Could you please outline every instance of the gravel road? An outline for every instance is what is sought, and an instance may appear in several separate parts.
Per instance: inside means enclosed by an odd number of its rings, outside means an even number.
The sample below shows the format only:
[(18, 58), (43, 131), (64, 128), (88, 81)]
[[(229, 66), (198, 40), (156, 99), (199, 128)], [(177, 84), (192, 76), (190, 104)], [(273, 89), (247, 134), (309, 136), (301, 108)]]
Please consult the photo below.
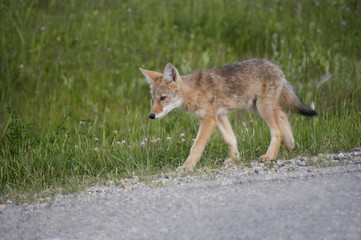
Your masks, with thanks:
[[(112, 182), (107, 186), (95, 186), (84, 192), (69, 196), (59, 196), (52, 200), (33, 204), (16, 205), (9, 201), (0, 207), (0, 239), (213, 239), (361, 239), (361, 151), (357, 150), (351, 153), (327, 154), (312, 158), (300, 157), (289, 160), (279, 160), (271, 167), (254, 161), (250, 167), (237, 167), (214, 170), (202, 169), (188, 176), (173, 174), (155, 176), (145, 182), (135, 177), (117, 182)], [(331, 166), (324, 168), (317, 168), (309, 166), (310, 161), (324, 163)]]

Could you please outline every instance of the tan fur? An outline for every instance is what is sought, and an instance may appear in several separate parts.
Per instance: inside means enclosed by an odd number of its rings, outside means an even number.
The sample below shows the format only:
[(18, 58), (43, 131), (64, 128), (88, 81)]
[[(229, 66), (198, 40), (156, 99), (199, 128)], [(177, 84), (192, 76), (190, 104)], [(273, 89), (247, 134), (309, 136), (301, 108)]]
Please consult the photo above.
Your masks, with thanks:
[(286, 114), (280, 106), (280, 98), (284, 99), (285, 103), (298, 113), (309, 116), (316, 116), (316, 112), (302, 103), (286, 80), (280, 67), (267, 60), (261, 59), (254, 59), (235, 63), (221, 67), (205, 70), (200, 70), (188, 75), (180, 76), (177, 69), (170, 63), (166, 65), (163, 73), (140, 69), (150, 84), (153, 104), (149, 117), (153, 119), (159, 119), (175, 108), (179, 108), (189, 112), (193, 112), (201, 118), (201, 124), (196, 139), (191, 149), (190, 154), (181, 168), (185, 170), (192, 170), (200, 158), (208, 140), (217, 125), (229, 149), (230, 158), (226, 160), (225, 164), (232, 164), (239, 160), (239, 152), (237, 146), (237, 141), (227, 117), (227, 111), (231, 109), (247, 109), (260, 115), (265, 121), (270, 129), (271, 135), (271, 141), (267, 152), (259, 158), (264, 161), (273, 160), (277, 157), (282, 140), (289, 149), (294, 148), (294, 140), (291, 128)]

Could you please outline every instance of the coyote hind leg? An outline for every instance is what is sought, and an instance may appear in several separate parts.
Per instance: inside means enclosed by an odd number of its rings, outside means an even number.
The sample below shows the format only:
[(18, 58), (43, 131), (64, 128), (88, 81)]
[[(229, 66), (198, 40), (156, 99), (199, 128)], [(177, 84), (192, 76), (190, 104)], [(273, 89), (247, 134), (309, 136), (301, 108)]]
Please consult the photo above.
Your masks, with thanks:
[(270, 144), (266, 153), (265, 154), (260, 156), (261, 161), (267, 161), (276, 159), (281, 143), (283, 131), (283, 128), (281, 131), (279, 124), (278, 118), (279, 118), (278, 114), (279, 112), (277, 111), (279, 107), (277, 101), (277, 105), (273, 102), (268, 102), (258, 101), (257, 104), (257, 109), (261, 117), (264, 119), (268, 126), (270, 130), (271, 135), (271, 139)]
[(294, 147), (294, 139), (291, 127), (286, 114), (281, 108), (279, 108), (278, 115), (278, 125), (282, 133), (283, 139), (283, 141), (288, 149), (293, 149)]

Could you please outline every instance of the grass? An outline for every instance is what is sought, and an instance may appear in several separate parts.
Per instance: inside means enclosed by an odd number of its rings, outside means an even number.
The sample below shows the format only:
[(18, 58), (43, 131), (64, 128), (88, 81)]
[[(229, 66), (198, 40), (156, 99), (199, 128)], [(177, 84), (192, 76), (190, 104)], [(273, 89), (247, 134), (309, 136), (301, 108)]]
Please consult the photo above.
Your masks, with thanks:
[[(176, 111), (160, 121), (150, 121), (147, 117), (150, 105), (149, 87), (137, 67), (161, 71), (167, 62), (172, 62), (184, 74), (199, 68), (208, 68), (250, 58), (268, 58), (281, 65), (288, 79), (306, 103), (313, 102), (319, 114), (318, 118), (308, 119), (294, 115), (290, 118), (297, 144), (296, 150), (292, 152), (281, 149), (279, 156), (286, 158), (301, 154), (309, 155), (330, 151), (347, 151), (361, 144), (361, 44), (361, 19), (359, 15), (361, 4), (354, 0), (324, 1), (239, 1), (233, 0), (133, 1), (47, 1), (0, 1), (0, 202), (9, 199), (20, 199), (22, 194), (29, 196), (43, 192), (67, 192), (76, 191), (98, 181), (174, 170), (186, 158), (198, 127), (197, 119), (193, 116)], [(269, 130), (259, 118), (244, 112), (231, 112), (231, 121), (238, 139), (242, 160), (248, 162), (265, 152), (269, 143)], [(208, 144), (199, 166), (219, 167), (227, 155), (227, 150), (218, 132)], [(331, 80), (324, 82), (320, 80), (327, 75), (332, 75)]]

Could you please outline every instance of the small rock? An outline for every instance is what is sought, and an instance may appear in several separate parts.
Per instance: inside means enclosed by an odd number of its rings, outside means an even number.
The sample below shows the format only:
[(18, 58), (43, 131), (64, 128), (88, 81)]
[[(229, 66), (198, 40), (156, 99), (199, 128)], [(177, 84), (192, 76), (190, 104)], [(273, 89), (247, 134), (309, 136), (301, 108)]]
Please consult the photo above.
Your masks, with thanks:
[(135, 175), (133, 175), (132, 178), (133, 180), (138, 181), (139, 181), (139, 177)]
[(352, 155), (355, 156), (360, 156), (361, 154), (361, 147), (355, 147), (352, 151)]
[(258, 162), (254, 161), (252, 161), (251, 164), (252, 168), (253, 167), (258, 165)]
[(108, 180), (107, 183), (107, 185), (115, 185), (114, 181), (112, 180)]
[(361, 151), (355, 151), (351, 154), (354, 156), (360, 156), (361, 155)]
[(0, 204), (0, 212), (2, 212), (6, 207), (6, 205), (4, 204)]
[(297, 159), (295, 162), (297, 166), (306, 166), (306, 162), (301, 160), (302, 159)]
[(206, 173), (210, 172), (208, 168), (206, 166), (203, 170), (204, 173)]
[(353, 152), (361, 152), (361, 147), (355, 147), (353, 150)]
[(277, 166), (280, 167), (284, 166), (285, 165), (284, 161), (280, 160), (277, 160)]
[(335, 160), (337, 160), (338, 161), (343, 159), (344, 158), (344, 154), (342, 153), (340, 153), (336, 155), (334, 159)]

